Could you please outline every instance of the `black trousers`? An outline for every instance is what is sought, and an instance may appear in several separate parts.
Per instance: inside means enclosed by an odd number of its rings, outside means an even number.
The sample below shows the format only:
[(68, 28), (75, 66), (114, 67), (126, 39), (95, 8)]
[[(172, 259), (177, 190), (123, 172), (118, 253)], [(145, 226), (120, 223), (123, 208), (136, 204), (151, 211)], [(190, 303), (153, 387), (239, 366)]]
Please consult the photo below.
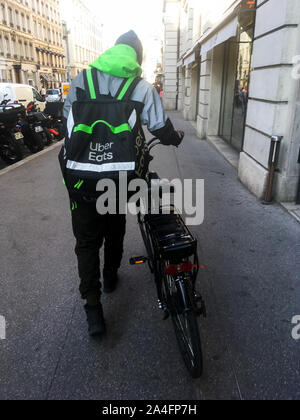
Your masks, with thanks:
[(76, 239), (76, 243), (75, 252), (77, 256), (79, 276), (81, 281), (79, 289), (83, 299), (91, 300), (92, 299), (100, 299), (101, 294), (100, 271), (100, 258), (99, 253), (104, 241), (104, 269), (112, 270), (116, 270), (120, 268), (123, 252), (123, 246), (126, 227), (126, 215), (99, 215), (96, 209), (96, 202), (88, 203), (83, 201), (77, 202), (76, 205), (71, 204), (73, 233)]

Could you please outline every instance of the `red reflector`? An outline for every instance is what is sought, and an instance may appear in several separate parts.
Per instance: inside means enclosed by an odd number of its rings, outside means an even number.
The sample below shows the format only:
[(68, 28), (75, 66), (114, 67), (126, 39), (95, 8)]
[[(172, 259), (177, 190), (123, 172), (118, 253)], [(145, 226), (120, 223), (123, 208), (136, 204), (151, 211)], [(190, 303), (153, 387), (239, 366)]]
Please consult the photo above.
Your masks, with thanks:
[(187, 273), (192, 271), (196, 266), (190, 262), (186, 262), (178, 265), (170, 265), (165, 267), (166, 274), (171, 275), (175, 275), (179, 273)]
[(18, 104), (18, 100), (17, 102), (15, 99), (14, 104)]
[(59, 135), (59, 133), (53, 129), (48, 130), (53, 134), (57, 136)]
[(178, 274), (179, 271), (178, 270), (177, 266), (173, 266), (175, 265), (171, 266), (166, 266), (165, 270), (166, 272), (166, 274), (170, 275), (174, 275)]
[(191, 272), (193, 269), (194, 265), (190, 262), (186, 262), (186, 263), (181, 264), (180, 270), (182, 270), (179, 272), (185, 272), (183, 273)]

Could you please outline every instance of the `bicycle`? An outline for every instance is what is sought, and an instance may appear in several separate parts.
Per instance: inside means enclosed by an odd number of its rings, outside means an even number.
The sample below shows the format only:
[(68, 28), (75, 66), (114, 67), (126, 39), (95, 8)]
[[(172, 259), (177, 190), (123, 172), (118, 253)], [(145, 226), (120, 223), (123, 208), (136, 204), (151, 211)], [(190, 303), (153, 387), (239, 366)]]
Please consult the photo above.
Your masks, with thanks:
[[(163, 310), (164, 314), (163, 319), (167, 320), (171, 316), (180, 351), (187, 369), (193, 378), (201, 377), (203, 370), (203, 361), (201, 341), (197, 319), (200, 315), (206, 316), (205, 302), (200, 294), (196, 292), (196, 282), (199, 271), (199, 262), (197, 250), (197, 241), (185, 224), (181, 216), (177, 214), (175, 206), (171, 204), (169, 214), (162, 214), (163, 206), (161, 205), (162, 191), (160, 190), (159, 214), (151, 214), (149, 199), (149, 211), (144, 214), (138, 213), (138, 222), (142, 237), (148, 257), (136, 257), (130, 259), (130, 265), (148, 263), (151, 272), (154, 276), (158, 297), (159, 308)], [(159, 183), (160, 179), (157, 173), (149, 171), (146, 178), (149, 196), (153, 185), (152, 181)], [(146, 151), (149, 161), (153, 159), (149, 152), (160, 143), (157, 138), (153, 138), (146, 145)]]

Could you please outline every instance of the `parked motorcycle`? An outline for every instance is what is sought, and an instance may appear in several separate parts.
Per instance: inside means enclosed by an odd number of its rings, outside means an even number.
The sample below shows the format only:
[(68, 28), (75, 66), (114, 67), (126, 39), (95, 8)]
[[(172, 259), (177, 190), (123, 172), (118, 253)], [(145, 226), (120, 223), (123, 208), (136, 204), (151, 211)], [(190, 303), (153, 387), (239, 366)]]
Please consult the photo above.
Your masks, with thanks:
[(21, 130), (21, 120), (25, 113), (25, 109), (22, 105), (18, 104), (9, 104), (9, 100), (7, 99), (0, 104), (0, 157), (8, 164), (12, 164), (17, 162), (23, 159), (23, 154), (21, 144), (23, 137)]
[(41, 112), (38, 110), (34, 102), (28, 103), (27, 112), (27, 121), (30, 127), (32, 132), (34, 133), (34, 137), (39, 137), (43, 144), (43, 146), (49, 146), (53, 140), (57, 140), (59, 137), (59, 133), (56, 128), (56, 123), (51, 116)]
[(46, 114), (51, 116), (52, 120), (52, 129), (56, 131), (57, 134), (55, 136), (56, 140), (61, 140), (64, 138), (63, 131), (63, 125), (62, 121), (63, 115), (63, 109), (64, 103), (62, 102), (48, 102), (46, 105), (45, 112)]
[(44, 129), (43, 124), (46, 118), (43, 113), (39, 112), (34, 102), (28, 104), (26, 111), (26, 117), (23, 123), (22, 131), (24, 138), (29, 140), (28, 145), (29, 150), (33, 153), (43, 150), (43, 148), (51, 143), (51, 138), (50, 134)]

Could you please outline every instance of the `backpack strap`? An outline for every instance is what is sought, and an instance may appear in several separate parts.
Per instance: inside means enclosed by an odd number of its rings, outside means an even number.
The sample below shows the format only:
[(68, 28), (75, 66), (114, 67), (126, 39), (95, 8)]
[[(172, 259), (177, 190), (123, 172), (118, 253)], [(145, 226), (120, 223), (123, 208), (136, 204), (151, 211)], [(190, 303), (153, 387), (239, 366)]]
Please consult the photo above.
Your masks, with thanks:
[(138, 84), (142, 79), (139, 77), (131, 77), (133, 78), (124, 79), (115, 97), (116, 99), (122, 101), (120, 100), (126, 101), (130, 99), (134, 90)]
[(89, 92), (90, 98), (91, 99), (98, 99), (100, 95), (99, 85), (98, 80), (97, 69), (95, 68), (91, 68), (93, 69), (86, 69), (84, 72), (84, 82), (86, 91)]
[(128, 79), (123, 79), (123, 80), (115, 96), (114, 95), (114, 99), (116, 99), (117, 100), (121, 94), (121, 92), (122, 92), (124, 88), (126, 83), (127, 83)]

